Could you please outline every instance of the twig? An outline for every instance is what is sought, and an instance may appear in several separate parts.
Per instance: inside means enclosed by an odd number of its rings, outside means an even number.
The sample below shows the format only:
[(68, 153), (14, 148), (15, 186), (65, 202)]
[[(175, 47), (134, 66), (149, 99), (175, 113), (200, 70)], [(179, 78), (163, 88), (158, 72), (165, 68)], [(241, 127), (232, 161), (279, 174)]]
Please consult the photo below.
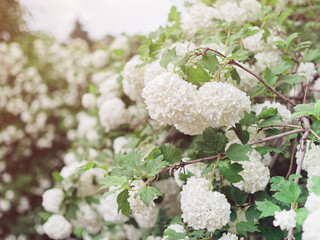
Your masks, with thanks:
[[(307, 138), (310, 133), (310, 124), (309, 120), (305, 117), (302, 117), (301, 120), (303, 121), (304, 125), (305, 132), (300, 141), (300, 147), (299, 151), (301, 152), (300, 158), (298, 159), (297, 160), (297, 165), (296, 174), (299, 175), (300, 175), (302, 168), (303, 161), (306, 153), (307, 148), (306, 147), (306, 142)], [(290, 228), (286, 239), (291, 240), (294, 238), (293, 235), (293, 228)], [(294, 210), (295, 208), (296, 202), (292, 203), (291, 204), (291, 210)], [(295, 178), (294, 181), (297, 185), (299, 181), (299, 178)]]
[(320, 140), (320, 136), (314, 131), (310, 128), (310, 132), (319, 140)]
[(249, 69), (245, 67), (237, 62), (233, 60), (230, 60), (229, 64), (237, 66), (241, 68), (249, 73), (259, 80), (262, 83), (271, 91), (275, 94), (280, 98), (286, 102), (292, 105), (292, 106), (296, 106), (296, 103), (292, 101), (288, 98), (281, 94), (272, 87), (266, 82), (258, 75), (253, 72)]
[(295, 137), (294, 142), (291, 153), (290, 164), (286, 177), (286, 181), (288, 179), (289, 175), (290, 175), (292, 170), (293, 164), (295, 153), (296, 145), (297, 141), (297, 137)]
[(314, 11), (310, 0), (307, 0), (307, 4), (308, 4), (314, 17), (315, 22), (318, 23), (319, 23), (319, 20), (316, 13)]
[(272, 140), (287, 136), (293, 134), (305, 132), (305, 129), (297, 129), (295, 130), (289, 131), (284, 133), (268, 137), (262, 139), (258, 139), (248, 144), (253, 145), (258, 144)]

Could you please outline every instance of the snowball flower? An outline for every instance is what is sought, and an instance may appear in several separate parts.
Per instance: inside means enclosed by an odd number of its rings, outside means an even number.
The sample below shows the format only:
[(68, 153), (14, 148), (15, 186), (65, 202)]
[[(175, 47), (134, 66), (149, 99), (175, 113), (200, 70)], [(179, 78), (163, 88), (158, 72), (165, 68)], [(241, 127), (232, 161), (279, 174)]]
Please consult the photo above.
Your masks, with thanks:
[(55, 239), (64, 239), (70, 236), (72, 232), (72, 227), (70, 223), (61, 215), (59, 215), (55, 214), (50, 217), (47, 222), (43, 225), (43, 229), (44, 231), (50, 238)]
[(305, 208), (310, 212), (314, 212), (318, 210), (320, 210), (320, 196), (315, 194), (316, 193), (311, 192), (309, 195), (305, 204)]
[(280, 226), (281, 230), (289, 230), (290, 228), (294, 228), (296, 225), (295, 216), (296, 218), (296, 213), (294, 210), (290, 210), (288, 211), (284, 210), (280, 212), (276, 211), (275, 214), (275, 219), (273, 222), (273, 224), (275, 227)]
[(107, 132), (120, 126), (120, 125), (125, 123), (125, 114), (126, 114), (124, 102), (121, 99), (117, 98), (111, 98), (113, 99), (108, 99), (104, 102), (102, 103), (100, 108), (99, 111), (99, 117), (101, 125), (104, 127), (106, 132)]
[(91, 169), (86, 171), (81, 175), (77, 184), (77, 195), (81, 197), (91, 196), (92, 195), (96, 194), (100, 186), (101, 185), (95, 183), (100, 181), (99, 180), (103, 179), (104, 175), (106, 172), (104, 169), (100, 168), (93, 168)]
[(275, 51), (272, 51), (268, 50), (270, 51), (265, 51), (255, 54), (255, 59), (257, 60), (255, 64), (256, 70), (260, 73), (264, 71), (266, 67), (270, 67), (274, 65), (281, 60), (281, 58), (279, 52)]
[(320, 238), (320, 220), (319, 222), (320, 214), (320, 210), (317, 210), (317, 211), (310, 213), (305, 220), (302, 227), (303, 231), (302, 238), (302, 240), (319, 240)]
[(257, 104), (253, 105), (252, 110), (256, 112), (257, 115), (259, 115), (264, 107), (270, 108), (274, 108), (278, 110), (278, 114), (281, 116), (282, 120), (283, 121), (276, 121), (275, 124), (287, 124), (291, 122), (291, 113), (287, 108), (287, 107), (279, 103), (275, 102), (265, 101), (265, 102), (261, 104)]
[(197, 110), (195, 106), (197, 91), (195, 86), (181, 79), (178, 74), (168, 73), (163, 73), (152, 80), (148, 82), (148, 83), (143, 90), (142, 95), (145, 100), (149, 114), (151, 118), (156, 120), (163, 124), (173, 124), (179, 122), (186, 122), (190, 123), (194, 121)]
[(149, 64), (145, 67), (144, 76), (144, 84), (146, 85), (148, 82), (152, 80), (157, 76), (161, 74), (166, 72), (166, 69), (161, 66), (159, 61), (155, 61)]
[(237, 235), (236, 235), (232, 233), (228, 232), (229, 233), (223, 233), (223, 235), (217, 240), (238, 240), (238, 239)]
[(262, 37), (263, 37), (264, 30), (262, 30), (258, 27), (253, 27), (249, 29), (252, 30), (257, 30), (258, 32), (251, 36), (247, 37), (242, 40), (245, 48), (255, 53), (262, 51), (266, 48), (265, 44)]
[(298, 68), (297, 71), (298, 74), (304, 76), (306, 82), (311, 82), (316, 74), (317, 74), (317, 72), (315, 64), (311, 62), (303, 62), (301, 63), (300, 63)]
[(158, 218), (159, 214), (159, 208), (157, 207), (152, 207), (154, 208), (149, 208), (147, 216), (146, 214), (142, 215), (136, 212), (132, 214), (138, 224), (140, 228), (147, 229), (145, 228), (150, 228), (154, 226)]
[[(243, 178), (244, 179), (236, 183), (232, 184), (241, 190), (242, 190), (249, 193), (254, 193), (261, 190), (264, 190), (268, 183), (270, 176), (270, 172), (268, 168), (261, 162), (261, 158), (262, 158), (260, 154), (255, 154), (254, 152), (249, 155), (249, 161), (240, 161), (239, 164), (241, 164), (243, 168), (243, 170), (239, 173)], [(259, 156), (259, 158), (255, 157)]]
[(93, 109), (96, 105), (96, 100), (95, 95), (94, 95), (91, 93), (85, 93), (82, 97), (82, 106), (85, 108), (89, 109)]
[(144, 86), (144, 68), (142, 67), (138, 67), (139, 64), (140, 66), (143, 62), (139, 59), (140, 57), (141, 56), (137, 55), (131, 58), (131, 60), (127, 62), (122, 72), (123, 80), (122, 82), (123, 86), (123, 90), (124, 92), (131, 100), (136, 101), (142, 101), (141, 93)]
[[(305, 154), (302, 166), (302, 169), (308, 172), (308, 176), (311, 177), (313, 176), (311, 175), (317, 175), (319, 174), (316, 174), (320, 172), (320, 163), (319, 159), (320, 153), (320, 146), (313, 143), (310, 144), (310, 140), (307, 140), (306, 147), (306, 154)], [(297, 147), (298, 151), (296, 153), (296, 158), (297, 164), (301, 157), (302, 152), (300, 150), (299, 152), (300, 146), (299, 144)]]
[(42, 198), (43, 198), (42, 203), (42, 205), (46, 211), (54, 213), (59, 213), (59, 207), (63, 200), (64, 196), (63, 196), (64, 194), (62, 190), (57, 188), (53, 188), (48, 190), (47, 190), (43, 193)]
[(92, 55), (92, 63), (96, 68), (100, 68), (106, 66), (104, 65), (108, 64), (109, 60), (109, 56), (108, 52), (107, 52), (104, 50), (96, 50)]
[[(206, 167), (206, 164), (201, 162), (198, 163), (192, 164), (190, 164), (185, 166), (184, 168), (186, 173), (191, 172), (195, 177), (199, 178), (203, 176), (203, 171)], [(180, 187), (182, 187), (184, 183), (180, 178), (179, 180), (179, 175), (180, 171), (174, 171), (174, 178), (176, 182), (176, 184)], [(183, 162), (186, 159), (182, 159)]]
[(208, 125), (214, 128), (218, 127), (227, 126), (234, 126), (244, 115), (244, 111), (250, 111), (251, 105), (250, 98), (246, 94), (229, 83), (219, 82), (207, 82), (199, 89), (201, 113)]
[(210, 182), (203, 178), (198, 178), (194, 177), (189, 178), (186, 185), (184, 185), (181, 194), (181, 208), (183, 213), (182, 216), (183, 220), (196, 230), (205, 229), (212, 232), (222, 227), (227, 224), (230, 218), (230, 205), (227, 201), (226, 197), (222, 194), (218, 192), (213, 192), (208, 190), (209, 188)]

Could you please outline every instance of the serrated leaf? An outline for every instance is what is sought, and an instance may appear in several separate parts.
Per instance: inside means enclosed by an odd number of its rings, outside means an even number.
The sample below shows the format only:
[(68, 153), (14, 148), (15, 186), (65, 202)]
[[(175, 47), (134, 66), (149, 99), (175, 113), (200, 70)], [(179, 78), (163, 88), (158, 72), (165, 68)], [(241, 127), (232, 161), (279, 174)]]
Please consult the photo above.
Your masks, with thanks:
[(264, 127), (273, 126), (276, 121), (280, 121), (282, 120), (281, 116), (277, 115), (277, 116), (270, 117), (266, 119), (260, 123), (259, 122), (258, 127)]
[(260, 218), (268, 217), (270, 216), (274, 216), (274, 213), (277, 211), (281, 211), (281, 208), (272, 202), (267, 200), (265, 200), (262, 202), (256, 201), (255, 204), (256, 202), (257, 209), (261, 211), (262, 212), (260, 216)]
[(212, 79), (204, 68), (198, 64), (195, 69), (193, 66), (189, 66), (187, 70), (187, 78), (189, 82), (208, 82)]
[(315, 111), (315, 103), (310, 103), (308, 104), (300, 104), (294, 107), (295, 111), (292, 115), (291, 118), (300, 118), (302, 116), (306, 116), (313, 115), (313, 114)]
[(168, 64), (174, 61), (174, 60), (176, 56), (176, 52), (175, 48), (171, 48), (173, 49), (168, 49), (164, 52), (160, 61), (160, 65), (164, 68), (167, 68)]
[(298, 74), (291, 74), (293, 75), (286, 76), (280, 79), (291, 85), (296, 84), (300, 84), (302, 82), (303, 76), (302, 76)]
[(316, 49), (310, 49), (306, 51), (303, 56), (303, 61), (308, 62), (312, 61), (320, 57), (320, 50)]
[(124, 176), (118, 177), (120, 176), (107, 176), (99, 181), (100, 184), (104, 184), (103, 185), (99, 190), (111, 187), (112, 186), (121, 186), (125, 184), (128, 184), (128, 181), (126, 177)]
[(313, 192), (319, 196), (320, 196), (320, 176), (312, 176), (312, 182), (313, 186), (311, 188), (312, 192)]
[(279, 63), (278, 63), (271, 67), (271, 72), (276, 75), (282, 74), (287, 72), (291, 70), (292, 66), (292, 65), (287, 62), (281, 62)]
[(275, 116), (277, 115), (278, 111), (276, 108), (272, 108), (264, 107), (261, 111), (259, 115), (256, 117), (259, 117), (261, 119), (265, 119), (270, 117)]
[(176, 22), (180, 22), (181, 16), (180, 18), (180, 13), (178, 12), (176, 7), (174, 5), (173, 7), (172, 5), (171, 10), (168, 16), (168, 20), (169, 22), (173, 21)]
[(211, 128), (206, 128), (208, 129), (205, 129), (202, 135), (202, 139), (201, 141), (197, 141), (196, 143), (199, 149), (203, 151), (204, 153), (213, 154), (223, 150), (228, 140), (225, 135), (220, 132), (213, 132), (215, 131)]
[(287, 37), (286, 41), (287, 45), (290, 45), (293, 40), (298, 37), (299, 37), (299, 35), (296, 31), (295, 33), (293, 33), (288, 37)]
[(77, 218), (76, 213), (79, 208), (77, 204), (73, 203), (71, 203), (67, 205), (66, 211), (65, 215), (67, 219), (75, 219)]
[(243, 145), (235, 143), (228, 148), (228, 149), (226, 153), (228, 158), (233, 161), (242, 161), (249, 160), (249, 158), (246, 154), (251, 150), (252, 150), (252, 148), (251, 146), (247, 144)]
[(249, 132), (247, 130), (243, 130), (240, 124), (236, 123), (235, 127), (233, 127), (233, 129), (235, 132), (237, 136), (240, 140), (242, 144), (247, 144), (249, 140)]
[(257, 209), (255, 205), (253, 205), (249, 207), (245, 212), (246, 220), (248, 221), (252, 221), (260, 219), (260, 211), (258, 210)]
[(125, 155), (123, 156), (125, 164), (128, 167), (126, 168), (131, 168), (139, 171), (144, 155), (142, 151), (134, 150), (135, 151), (131, 151), (128, 155)]
[(246, 126), (257, 123), (259, 119), (257, 118), (255, 113), (254, 112), (250, 112), (250, 113), (245, 112), (244, 115), (244, 116), (239, 122), (239, 124), (244, 125), (248, 125)]
[(284, 152), (280, 149), (267, 146), (257, 146), (259, 147), (255, 147), (255, 150), (261, 154), (262, 155), (264, 155), (269, 152), (275, 152), (280, 153)]
[(295, 218), (297, 226), (296, 227), (298, 231), (301, 231), (302, 226), (309, 213), (307, 209), (305, 208), (298, 208), (296, 211), (296, 218)]
[(164, 159), (163, 155), (161, 155), (157, 157), (157, 158), (149, 160), (146, 164), (146, 169), (149, 177), (155, 176), (157, 174), (161, 171), (161, 167), (168, 165), (168, 163), (162, 160)]
[(271, 69), (267, 67), (264, 72), (263, 75), (263, 80), (265, 80), (269, 85), (274, 86), (275, 82), (276, 84), (277, 78), (277, 77), (275, 73), (271, 71)]
[(172, 144), (166, 143), (167, 144), (162, 144), (159, 148), (164, 158), (163, 160), (170, 163), (171, 164), (173, 164), (177, 162), (181, 161), (182, 157), (179, 149), (175, 149)]
[(154, 200), (157, 196), (162, 196), (163, 194), (158, 188), (149, 186), (148, 186), (141, 188), (135, 195), (135, 197), (140, 196), (141, 200), (148, 206), (149, 206), (150, 202)]
[(240, 77), (237, 71), (234, 67), (232, 67), (230, 73), (232, 79), (236, 81), (237, 85), (239, 85), (241, 81)]
[(225, 186), (226, 195), (228, 199), (232, 199), (237, 205), (240, 205), (245, 204), (248, 197), (248, 193), (245, 192), (240, 190), (239, 188), (232, 186)]
[(252, 232), (250, 233), (256, 232), (260, 232), (257, 227), (255, 222), (251, 221), (247, 222), (242, 221), (238, 223), (237, 222), (236, 228), (237, 232), (242, 235), (245, 236), (247, 236), (247, 232)]
[(217, 71), (219, 64), (219, 62), (216, 56), (216, 55), (211, 52), (206, 52), (199, 61), (199, 64), (204, 68), (208, 70), (213, 73)]
[(117, 197), (118, 208), (118, 212), (121, 211), (121, 213), (125, 216), (129, 217), (130, 211), (130, 206), (128, 201), (129, 195), (128, 189), (126, 189), (119, 193), (119, 195)]
[(274, 197), (279, 201), (283, 202), (284, 203), (291, 203), (295, 202), (298, 198), (301, 192), (299, 185), (298, 185), (292, 181), (288, 181), (282, 180), (284, 181), (281, 181), (278, 187), (279, 192), (277, 192), (272, 196)]
[(223, 161), (225, 162), (218, 163), (219, 168), (221, 175), (223, 175), (226, 179), (232, 183), (235, 183), (240, 181), (244, 178), (240, 175), (239, 174), (243, 169), (241, 164), (235, 163), (231, 164), (230, 162)]

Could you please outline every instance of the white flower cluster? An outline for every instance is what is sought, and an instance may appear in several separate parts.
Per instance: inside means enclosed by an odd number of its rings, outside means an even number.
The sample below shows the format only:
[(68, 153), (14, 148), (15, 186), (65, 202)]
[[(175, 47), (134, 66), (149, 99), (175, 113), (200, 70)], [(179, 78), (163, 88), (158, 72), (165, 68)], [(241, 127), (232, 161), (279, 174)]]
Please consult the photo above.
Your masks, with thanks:
[(287, 107), (279, 103), (275, 102), (265, 101), (264, 103), (260, 104), (256, 104), (252, 106), (252, 110), (256, 112), (257, 115), (259, 115), (264, 107), (270, 108), (274, 108), (278, 110), (278, 114), (281, 116), (282, 120), (283, 121), (276, 121), (275, 124), (287, 124), (291, 122), (291, 113), (287, 108)]
[(320, 230), (320, 225), (318, 220), (317, 220), (320, 216), (320, 196), (316, 195), (316, 194), (311, 192), (306, 201), (305, 206), (309, 212), (309, 214), (305, 220), (303, 224), (303, 230), (302, 239), (305, 240), (315, 240), (319, 239)]
[(229, 232), (227, 233), (223, 233), (223, 235), (217, 240), (238, 240), (238, 237), (234, 234)]
[(296, 212), (293, 210), (283, 210), (280, 212), (276, 211), (275, 214), (275, 220), (273, 221), (273, 225), (277, 227), (278, 226), (280, 226), (281, 230), (289, 230), (290, 228), (294, 228), (296, 225), (296, 219), (295, 221), (296, 216)]
[(212, 232), (226, 225), (230, 218), (230, 205), (227, 201), (226, 197), (222, 193), (209, 191), (210, 182), (203, 178), (190, 177), (188, 180), (181, 193), (181, 201), (182, 217), (185, 222), (196, 230), (202, 229), (206, 229)]
[[(319, 159), (320, 153), (320, 146), (310, 142), (310, 140), (307, 140), (306, 145), (306, 152), (303, 161), (302, 165), (302, 169), (308, 172), (308, 177), (310, 178), (313, 176), (320, 175), (320, 163)], [(300, 161), (302, 153), (300, 150), (300, 145), (297, 146), (296, 159), (298, 165), (298, 161)]]
[(242, 190), (249, 193), (254, 193), (261, 190), (264, 190), (268, 183), (270, 176), (270, 172), (268, 168), (262, 162), (262, 156), (258, 153), (254, 151), (253, 151), (248, 155), (249, 157), (249, 161), (243, 161), (237, 162), (242, 165), (243, 169), (239, 174), (244, 178), (240, 182), (234, 183), (232, 184), (235, 186), (241, 190)]
[(55, 239), (64, 239), (70, 236), (72, 232), (72, 227), (70, 223), (61, 215), (53, 214), (43, 226), (43, 229), (44, 231), (50, 238)]
[(223, 83), (209, 82), (204, 84), (198, 91), (194, 85), (181, 79), (178, 75), (171, 73), (165, 73), (158, 76), (154, 79), (148, 82), (143, 91), (142, 95), (145, 99), (150, 116), (162, 124), (173, 124), (180, 131), (186, 134), (195, 135), (202, 133), (205, 128), (210, 127), (218, 127), (234, 125), (243, 117), (245, 111), (250, 111), (251, 107), (250, 101), (246, 94), (228, 83)]
[(62, 190), (57, 188), (53, 188), (44, 192), (42, 196), (43, 198), (42, 205), (46, 211), (54, 213), (60, 213), (59, 207), (62, 202), (64, 198), (64, 194)]

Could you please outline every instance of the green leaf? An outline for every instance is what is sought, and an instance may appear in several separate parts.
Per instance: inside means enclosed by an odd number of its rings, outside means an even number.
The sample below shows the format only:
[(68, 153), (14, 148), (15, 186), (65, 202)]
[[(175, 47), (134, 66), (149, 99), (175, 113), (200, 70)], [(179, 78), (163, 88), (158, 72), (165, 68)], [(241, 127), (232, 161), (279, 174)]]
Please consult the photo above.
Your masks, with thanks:
[(302, 116), (306, 116), (313, 115), (315, 111), (315, 103), (311, 103), (307, 104), (300, 104), (294, 107), (295, 111), (292, 115), (291, 118), (300, 118)]
[(216, 55), (211, 52), (206, 52), (202, 57), (199, 62), (200, 65), (204, 68), (208, 70), (212, 73), (216, 72), (219, 66), (219, 62), (216, 56)]
[(63, 178), (58, 171), (54, 171), (52, 174), (53, 177), (56, 182), (60, 182), (64, 179)]
[(276, 116), (278, 114), (278, 110), (276, 108), (272, 108), (264, 107), (261, 112), (258, 116), (260, 119), (266, 119), (270, 117)]
[(280, 121), (282, 120), (281, 116), (277, 115), (277, 116), (270, 117), (266, 119), (260, 123), (259, 122), (258, 127), (264, 127), (273, 126), (276, 121)]
[(237, 85), (239, 85), (241, 80), (239, 75), (237, 71), (234, 67), (232, 67), (230, 72), (231, 76), (232, 79), (236, 81)]
[(89, 86), (89, 93), (95, 94), (98, 93), (98, 89), (95, 85), (91, 84)]
[(249, 132), (247, 130), (243, 130), (240, 124), (236, 123), (235, 127), (233, 127), (233, 129), (235, 132), (237, 136), (240, 140), (242, 144), (247, 144), (249, 140)]
[(158, 188), (149, 186), (148, 186), (141, 188), (135, 195), (135, 197), (140, 196), (142, 201), (148, 206), (149, 206), (150, 202), (154, 200), (157, 196), (162, 196), (163, 194)]
[(65, 215), (67, 219), (75, 219), (77, 218), (76, 213), (79, 208), (77, 204), (73, 203), (69, 203), (71, 204), (68, 204), (66, 209), (66, 213)]
[(176, 232), (176, 231), (172, 229), (168, 229), (164, 231), (163, 235), (166, 236), (165, 239), (170, 240), (183, 239), (187, 239), (185, 238), (187, 234), (187, 233)]
[(299, 35), (296, 31), (295, 33), (292, 33), (288, 38), (287, 36), (286, 42), (288, 46), (289, 46), (294, 39), (300, 36)]
[(232, 164), (228, 161), (222, 161), (224, 162), (219, 162), (218, 164), (221, 175), (223, 175), (226, 179), (232, 183), (235, 183), (240, 181), (244, 178), (240, 175), (239, 174), (243, 169), (241, 164), (235, 163)]
[(290, 63), (282, 61), (283, 62), (280, 62), (271, 67), (271, 72), (276, 75), (282, 74), (287, 72), (291, 70), (292, 66)]
[(167, 49), (162, 56), (161, 61), (160, 59), (160, 64), (163, 68), (167, 68), (168, 64), (172, 62), (173, 62), (176, 57), (176, 52), (175, 48), (171, 48), (173, 49)]
[(271, 69), (267, 67), (264, 72), (263, 75), (263, 80), (265, 80), (269, 85), (274, 86), (275, 82), (276, 84), (277, 78), (277, 77), (275, 73), (271, 71)]
[(239, 124), (244, 125), (248, 125), (246, 126), (257, 123), (259, 119), (257, 118), (255, 113), (254, 112), (250, 112), (250, 113), (245, 112), (244, 115), (244, 116), (239, 122)]
[(249, 158), (246, 154), (251, 150), (252, 150), (252, 148), (251, 146), (247, 144), (243, 145), (235, 143), (229, 147), (229, 148), (226, 153), (228, 158), (233, 161), (240, 161), (249, 160)]
[(197, 65), (195, 69), (193, 66), (189, 66), (187, 69), (187, 78), (189, 82), (208, 82), (212, 79), (207, 72), (202, 66), (198, 65)]
[(282, 202), (285, 203), (291, 203), (295, 202), (298, 198), (301, 192), (299, 185), (298, 185), (292, 181), (287, 181), (283, 180), (279, 183), (278, 188), (279, 192), (277, 192), (273, 195), (277, 200)]
[(302, 82), (303, 76), (302, 76), (298, 74), (291, 74), (293, 75), (286, 76), (280, 79), (291, 85), (296, 84), (300, 84)]
[(284, 152), (280, 149), (267, 146), (257, 146), (259, 147), (255, 147), (255, 150), (261, 154), (262, 155), (264, 155), (269, 152), (275, 152), (280, 153)]
[(261, 211), (262, 212), (260, 216), (260, 218), (268, 217), (270, 216), (274, 216), (274, 213), (277, 211), (281, 211), (281, 208), (272, 202), (267, 200), (265, 200), (262, 202), (256, 201), (255, 204), (256, 202), (257, 209)]
[(117, 197), (118, 208), (118, 212), (121, 211), (121, 213), (125, 216), (129, 217), (130, 211), (130, 206), (128, 201), (129, 195), (128, 189), (126, 189), (119, 193), (119, 195)]
[(220, 132), (215, 132), (212, 128), (208, 128), (206, 129), (205, 129), (202, 135), (202, 139), (201, 141), (197, 141), (196, 143), (199, 149), (203, 151), (204, 153), (213, 154), (218, 152), (222, 150), (224, 150), (225, 146), (228, 141), (228, 140), (225, 135)]
[(170, 163), (171, 164), (173, 164), (177, 162), (181, 161), (182, 157), (179, 149), (174, 149), (173, 145), (168, 143), (164, 144), (162, 144), (159, 148), (164, 158), (163, 160)]
[(161, 171), (161, 167), (162, 167), (169, 164), (168, 163), (161, 160), (165, 159), (164, 158), (163, 155), (161, 155), (156, 158), (150, 160), (145, 164), (147, 164), (146, 169), (149, 177), (155, 176), (157, 174)]
[(258, 211), (255, 205), (251, 205), (246, 211), (245, 214), (247, 222), (248, 221), (254, 221), (256, 218), (256, 220), (260, 219), (260, 214), (261, 214), (259, 210)]
[(73, 228), (73, 234), (79, 239), (83, 238), (82, 237), (83, 231), (84, 233), (85, 229), (84, 227), (80, 227), (76, 228)]
[(256, 223), (252, 221), (246, 222), (242, 221), (238, 223), (237, 222), (236, 228), (237, 232), (242, 235), (245, 236), (247, 236), (247, 232), (251, 232), (251, 233), (255, 232), (259, 232), (259, 231), (256, 225), (258, 223)]
[(170, 22), (174, 21), (172, 22), (180, 22), (181, 19), (180, 14), (177, 10), (177, 9), (174, 5), (173, 7), (172, 5), (171, 10), (168, 16), (168, 21)]
[(310, 49), (306, 51), (303, 56), (303, 61), (308, 62), (312, 61), (320, 57), (320, 50), (316, 49)]
[(242, 191), (236, 187), (232, 186), (225, 186), (225, 193), (227, 197), (227, 199), (231, 199), (238, 205), (240, 205), (245, 204), (248, 197), (248, 193)]
[(99, 190), (111, 187), (112, 186), (118, 186), (129, 185), (127, 178), (124, 176), (118, 177), (120, 176), (107, 176), (99, 181), (101, 185), (102, 183), (103, 185)]
[(305, 208), (298, 208), (296, 211), (296, 218), (295, 218), (297, 226), (296, 227), (298, 231), (301, 231), (302, 226), (309, 213), (307, 209)]
[(132, 168), (139, 171), (144, 155), (142, 151), (134, 150), (129, 153), (129, 154), (124, 156), (124, 160), (127, 167), (128, 168)]
[(312, 176), (312, 180), (313, 186), (311, 188), (312, 192), (313, 192), (319, 196), (320, 196), (320, 176)]

